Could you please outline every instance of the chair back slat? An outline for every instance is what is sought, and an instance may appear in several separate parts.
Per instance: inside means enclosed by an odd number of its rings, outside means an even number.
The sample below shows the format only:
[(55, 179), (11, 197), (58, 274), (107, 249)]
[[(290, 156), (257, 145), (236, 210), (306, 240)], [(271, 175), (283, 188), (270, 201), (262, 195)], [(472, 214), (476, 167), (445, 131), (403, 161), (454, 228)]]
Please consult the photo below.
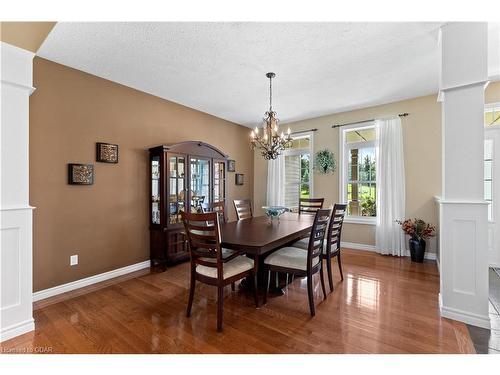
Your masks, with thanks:
[(305, 213), (308, 214), (315, 214), (318, 210), (323, 208), (324, 200), (324, 198), (300, 198), (299, 201), (299, 214)]
[(253, 216), (251, 203), (250, 199), (242, 199), (240, 200), (235, 200), (233, 201), (238, 220), (240, 220), (250, 218)]
[(328, 228), (328, 223), (331, 213), (331, 209), (320, 209), (316, 211), (314, 220), (310, 235), (308, 249), (307, 266), (308, 268), (312, 267), (314, 259), (320, 256), (323, 250), (324, 239)]
[(226, 216), (225, 203), (224, 201), (216, 201), (218, 202), (209, 203), (205, 212), (217, 212), (219, 215), (219, 221), (225, 223), (227, 220)]
[[(194, 263), (216, 268), (222, 270), (222, 262), (221, 239), (219, 217), (218, 212), (200, 213), (190, 213), (182, 211), (181, 216), (183, 221), (191, 259)], [(212, 258), (216, 261), (209, 261), (200, 258)]]
[(331, 216), (328, 228), (327, 237), (327, 252), (334, 251), (340, 248), (342, 228), (347, 208), (347, 204), (335, 204), (332, 210)]

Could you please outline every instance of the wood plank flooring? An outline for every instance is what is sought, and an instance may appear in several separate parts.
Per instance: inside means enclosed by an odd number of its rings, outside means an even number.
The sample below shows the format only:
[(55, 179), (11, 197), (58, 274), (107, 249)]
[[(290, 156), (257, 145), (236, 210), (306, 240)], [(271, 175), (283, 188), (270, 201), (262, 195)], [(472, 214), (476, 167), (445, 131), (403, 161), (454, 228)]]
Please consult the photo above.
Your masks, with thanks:
[(241, 291), (231, 292), (230, 287), (225, 289), (224, 332), (216, 333), (216, 291), (213, 287), (197, 284), (191, 319), (185, 317), (189, 276), (187, 263), (172, 267), (162, 273), (140, 272), (37, 303), (35, 313), (36, 330), (0, 344), (2, 353), (40, 352), (59, 353), (455, 353), (474, 352), (474, 348), (464, 324), (440, 317), (438, 304), (439, 276), (435, 263), (428, 261), (423, 264), (411, 263), (408, 258), (396, 258), (363, 251), (343, 250), (344, 279), (341, 283), (336, 263), (334, 265), (335, 291), (323, 301), (319, 279), (315, 277), (316, 316), (311, 319), (308, 309), (305, 279), (296, 278), (284, 296), (270, 298), (267, 305), (256, 310), (251, 294)]

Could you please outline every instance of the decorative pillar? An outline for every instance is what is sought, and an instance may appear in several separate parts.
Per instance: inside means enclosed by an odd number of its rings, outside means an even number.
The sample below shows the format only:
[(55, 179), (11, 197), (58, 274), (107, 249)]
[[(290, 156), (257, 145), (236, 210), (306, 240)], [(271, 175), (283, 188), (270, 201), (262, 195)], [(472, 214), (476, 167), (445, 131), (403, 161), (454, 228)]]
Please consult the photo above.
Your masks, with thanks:
[(32, 86), (32, 67), (33, 53), (0, 41), (1, 82), (0, 167), (0, 310), (0, 342), (35, 329), (32, 308), (32, 208), (29, 204), (29, 96), (35, 90)]
[(484, 200), (483, 184), (484, 132), (484, 90), (487, 83), (487, 23), (450, 23), (440, 29), (441, 71), (439, 99), (442, 103), (442, 195), (439, 201), (440, 213), (440, 307), (442, 316), (485, 328), (491, 328), (488, 313), (487, 209), (487, 204)]

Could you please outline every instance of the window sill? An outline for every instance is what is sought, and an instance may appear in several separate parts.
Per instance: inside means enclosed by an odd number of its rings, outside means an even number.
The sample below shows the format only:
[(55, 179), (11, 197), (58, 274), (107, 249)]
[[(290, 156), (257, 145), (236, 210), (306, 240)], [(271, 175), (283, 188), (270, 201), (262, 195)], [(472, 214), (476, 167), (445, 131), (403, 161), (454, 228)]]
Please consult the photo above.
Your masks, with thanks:
[(348, 217), (350, 216), (346, 216), (344, 219), (344, 223), (355, 224), (374, 225), (376, 225), (376, 217), (370, 217), (354, 216)]

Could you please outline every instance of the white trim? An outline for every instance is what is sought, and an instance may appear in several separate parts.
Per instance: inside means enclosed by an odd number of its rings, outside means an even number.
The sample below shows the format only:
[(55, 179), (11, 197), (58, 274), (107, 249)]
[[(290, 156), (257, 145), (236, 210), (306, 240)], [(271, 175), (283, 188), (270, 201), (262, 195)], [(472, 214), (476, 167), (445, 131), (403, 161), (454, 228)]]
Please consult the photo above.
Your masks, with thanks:
[(0, 342), (2, 342), (23, 334), (34, 330), (35, 326), (34, 319), (32, 318), (25, 321), (17, 323), (8, 327), (2, 329), (0, 333)]
[[(356, 250), (366, 251), (379, 253), (374, 245), (356, 243), (348, 242), (341, 242), (341, 247)], [(437, 260), (436, 255), (436, 253), (425, 252), (424, 259), (431, 260)], [(409, 250), (405, 250), (405, 256), (409, 257), (410, 256), (410, 252)], [(380, 255), (384, 255), (386, 254), (382, 254)]]
[(349, 249), (360, 250), (365, 251), (376, 252), (376, 249), (374, 245), (363, 244), (357, 243), (345, 242), (341, 242), (341, 247), (344, 247)]
[(458, 89), (476, 86), (481, 85), (486, 87), (489, 83), (491, 81), (487, 80), (483, 80), (485, 81), (470, 82), (462, 83), (448, 87), (440, 88), (439, 93), (443, 92), (444, 94), (448, 91), (456, 90)]
[(344, 223), (353, 224), (373, 225), (374, 227), (376, 224), (376, 217), (356, 216), (345, 216), (344, 221)]
[[(436, 253), (427, 252), (427, 250), (424, 254), (424, 259), (431, 260), (437, 260), (436, 255)], [(410, 250), (406, 249), (405, 252), (405, 256), (409, 257), (411, 255)]]
[(17, 83), (12, 81), (1, 79), (1, 83), (16, 88), (28, 91), (30, 96), (36, 89), (35, 87)]
[(491, 329), (491, 325), (489, 316), (485, 314), (485, 316), (467, 312), (462, 310), (443, 306), (442, 303), (441, 292), (439, 295), (439, 303), (441, 316), (447, 318), (463, 322), (467, 324), (476, 326), (487, 329)]
[(435, 261), (436, 259), (436, 263), (438, 270), (438, 272), (441, 273), (439, 258), (439, 256), (438, 258), (436, 253), (436, 257)]
[(0, 211), (11, 211), (28, 210), (33, 210), (37, 207), (27, 205), (29, 206), (12, 206), (4, 207), (0, 208)]
[(33, 301), (38, 301), (57, 295), (81, 288), (104, 281), (120, 276), (150, 267), (150, 260), (142, 262), (117, 269), (75, 281), (33, 293)]

